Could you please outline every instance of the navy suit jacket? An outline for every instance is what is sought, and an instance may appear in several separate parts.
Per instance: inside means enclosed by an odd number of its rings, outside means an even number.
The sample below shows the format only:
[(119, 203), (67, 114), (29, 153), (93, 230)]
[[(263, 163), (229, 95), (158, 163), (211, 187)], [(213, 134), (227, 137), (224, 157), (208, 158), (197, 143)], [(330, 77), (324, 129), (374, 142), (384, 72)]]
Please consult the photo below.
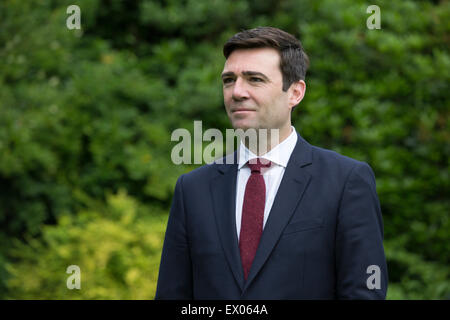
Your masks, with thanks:
[(238, 166), (235, 151), (233, 164), (211, 164), (203, 166), (179, 177), (176, 185), (164, 242), (155, 299), (375, 299), (384, 299), (387, 291), (388, 277), (383, 244), (383, 224), (373, 171), (367, 164), (309, 144), (298, 133), (298, 140), (286, 168), (267, 221), (247, 280), (245, 281), (239, 252), (235, 221), (236, 184)]

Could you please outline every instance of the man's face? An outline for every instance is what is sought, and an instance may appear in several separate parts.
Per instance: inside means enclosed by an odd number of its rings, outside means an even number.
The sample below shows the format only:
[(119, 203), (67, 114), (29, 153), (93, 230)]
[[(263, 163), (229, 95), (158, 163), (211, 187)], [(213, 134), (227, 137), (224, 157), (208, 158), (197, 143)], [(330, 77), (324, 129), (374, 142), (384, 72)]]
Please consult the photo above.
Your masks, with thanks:
[(224, 102), (227, 114), (234, 129), (262, 128), (271, 129), (277, 128), (280, 129), (280, 135), (289, 130), (291, 125), (290, 116), (291, 109), (288, 98), (289, 90), (286, 92), (282, 91), (283, 82), (280, 67), (280, 58), (279, 54), (275, 49), (269, 48), (253, 48), (251, 49), (238, 49), (232, 52), (226, 61), (222, 75)]

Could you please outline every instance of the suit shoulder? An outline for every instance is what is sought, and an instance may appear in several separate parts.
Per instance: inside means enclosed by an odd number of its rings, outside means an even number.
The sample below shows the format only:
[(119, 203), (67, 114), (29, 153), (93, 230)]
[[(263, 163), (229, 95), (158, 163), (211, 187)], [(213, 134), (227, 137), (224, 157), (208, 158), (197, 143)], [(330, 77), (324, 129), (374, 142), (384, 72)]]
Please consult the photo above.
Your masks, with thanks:
[(209, 176), (214, 169), (213, 168), (214, 164), (207, 164), (196, 168), (189, 172), (185, 173), (180, 176), (180, 178), (183, 177), (183, 181), (189, 182), (190, 181), (201, 181), (205, 178)]
[(208, 181), (212, 176), (213, 174), (217, 173), (219, 169), (233, 164), (233, 154), (226, 156), (217, 160), (212, 163), (203, 165), (194, 169), (191, 171), (182, 175), (184, 182), (189, 183), (196, 183), (196, 184)]
[(313, 154), (312, 153), (313, 161), (312, 170), (319, 171), (327, 177), (329, 183), (335, 182), (340, 184), (342, 183), (346, 184), (351, 178), (357, 179), (361, 181), (365, 181), (366, 184), (371, 185), (375, 190), (375, 175), (372, 169), (368, 163), (351, 158), (338, 153), (338, 152), (314, 146), (312, 146)]

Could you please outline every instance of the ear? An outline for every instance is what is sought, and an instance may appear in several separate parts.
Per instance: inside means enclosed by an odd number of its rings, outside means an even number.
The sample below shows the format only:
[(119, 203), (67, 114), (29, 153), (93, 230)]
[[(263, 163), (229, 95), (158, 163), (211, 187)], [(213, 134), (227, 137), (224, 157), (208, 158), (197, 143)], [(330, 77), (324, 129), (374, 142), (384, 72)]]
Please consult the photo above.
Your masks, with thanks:
[(305, 81), (301, 80), (298, 81), (293, 83), (292, 83), (289, 89), (288, 90), (288, 100), (289, 108), (293, 108), (300, 103), (303, 98), (305, 94), (306, 89), (306, 85)]

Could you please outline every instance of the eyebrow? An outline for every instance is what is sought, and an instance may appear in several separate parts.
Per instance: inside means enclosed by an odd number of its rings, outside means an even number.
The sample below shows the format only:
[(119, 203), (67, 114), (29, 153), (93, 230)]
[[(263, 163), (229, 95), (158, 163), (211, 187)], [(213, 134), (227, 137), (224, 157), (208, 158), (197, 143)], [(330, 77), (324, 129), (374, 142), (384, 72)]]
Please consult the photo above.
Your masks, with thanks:
[[(245, 76), (259, 76), (263, 78), (265, 80), (269, 82), (270, 82), (269, 78), (264, 74), (260, 72), (254, 71), (244, 71), (241, 73)], [(221, 75), (222, 79), (226, 77), (233, 76), (235, 76), (235, 73), (230, 71), (231, 72), (226, 72)]]

